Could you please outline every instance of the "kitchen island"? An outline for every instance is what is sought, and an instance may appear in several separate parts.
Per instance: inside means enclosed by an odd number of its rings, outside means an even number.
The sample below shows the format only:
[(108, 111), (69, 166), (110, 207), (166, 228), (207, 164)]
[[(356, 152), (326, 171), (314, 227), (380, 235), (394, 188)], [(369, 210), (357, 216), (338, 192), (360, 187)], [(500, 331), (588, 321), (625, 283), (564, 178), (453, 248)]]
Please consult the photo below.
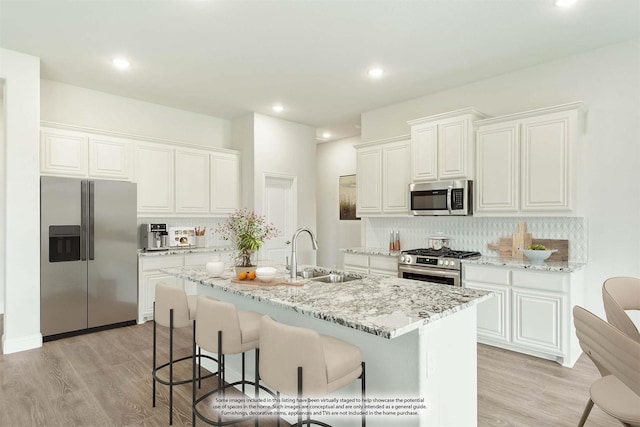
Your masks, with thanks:
[[(231, 283), (232, 270), (226, 270), (222, 277), (210, 278), (204, 267), (179, 267), (162, 270), (167, 273), (199, 284), (197, 293), (233, 303), (239, 308), (264, 313), (283, 323), (304, 327), (351, 342), (361, 348), (366, 365), (367, 398), (371, 399), (367, 422), (368, 426), (476, 426), (477, 403), (476, 304), (491, 297), (489, 292), (373, 275), (361, 275), (355, 280), (343, 283), (323, 283), (312, 279), (298, 280), (303, 286), (266, 286), (259, 282)], [(330, 417), (328, 422), (336, 426), (358, 425), (358, 417)], [(340, 396), (359, 397), (359, 380), (338, 392)], [(280, 268), (280, 277), (286, 277), (284, 269)], [(254, 365), (248, 358), (247, 367)], [(316, 268), (316, 275), (324, 271)]]

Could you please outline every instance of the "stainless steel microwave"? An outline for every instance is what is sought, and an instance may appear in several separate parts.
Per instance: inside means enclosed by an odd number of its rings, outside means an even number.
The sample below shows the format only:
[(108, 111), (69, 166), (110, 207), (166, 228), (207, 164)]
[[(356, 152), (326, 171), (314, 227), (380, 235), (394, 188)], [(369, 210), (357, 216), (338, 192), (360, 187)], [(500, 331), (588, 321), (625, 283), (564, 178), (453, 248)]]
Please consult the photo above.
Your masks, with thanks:
[(457, 215), (461, 216), (472, 215), (473, 211), (472, 200), (473, 202), (473, 181), (469, 180), (455, 180), (453, 181), (443, 181), (435, 182), (413, 183), (409, 185), (410, 213), (414, 215), (433, 216), (438, 216)]

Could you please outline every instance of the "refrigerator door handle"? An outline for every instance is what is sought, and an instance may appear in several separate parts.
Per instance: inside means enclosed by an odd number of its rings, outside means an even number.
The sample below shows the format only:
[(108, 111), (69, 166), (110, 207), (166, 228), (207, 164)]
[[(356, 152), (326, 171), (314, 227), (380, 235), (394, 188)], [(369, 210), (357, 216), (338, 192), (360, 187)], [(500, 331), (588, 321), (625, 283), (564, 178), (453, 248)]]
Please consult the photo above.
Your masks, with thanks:
[(87, 258), (87, 225), (88, 191), (88, 181), (84, 180), (81, 183), (81, 225), (80, 246), (80, 250), (81, 260), (85, 261)]
[(89, 223), (88, 244), (89, 260), (94, 260), (94, 239), (95, 233), (94, 222), (94, 211), (95, 195), (94, 184), (93, 180), (88, 182), (89, 188), (89, 195), (88, 218)]

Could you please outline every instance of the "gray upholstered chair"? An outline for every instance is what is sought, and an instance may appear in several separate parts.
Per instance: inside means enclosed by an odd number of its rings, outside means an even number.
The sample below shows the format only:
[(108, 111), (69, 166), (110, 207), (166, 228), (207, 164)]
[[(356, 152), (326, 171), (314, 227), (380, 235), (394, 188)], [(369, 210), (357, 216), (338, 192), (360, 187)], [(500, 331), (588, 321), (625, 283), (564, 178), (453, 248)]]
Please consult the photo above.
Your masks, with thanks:
[[(155, 291), (153, 335), (153, 369), (152, 373), (153, 383), (153, 407), (156, 406), (156, 382), (169, 386), (169, 424), (172, 425), (173, 405), (173, 386), (193, 382), (193, 375), (179, 379), (174, 378), (174, 365), (180, 362), (192, 360), (192, 355), (185, 356), (174, 360), (174, 350), (173, 337), (175, 328), (185, 328), (191, 326), (196, 314), (197, 296), (187, 296), (183, 288), (162, 283), (157, 283)], [(157, 325), (168, 328), (169, 338), (169, 361), (157, 366)], [(202, 376), (199, 368), (198, 381), (216, 375), (216, 373), (212, 373)], [(159, 374), (168, 367), (168, 379)], [(215, 361), (211, 356), (203, 356), (199, 353), (198, 358), (206, 357)]]
[[(251, 415), (231, 420), (222, 421), (222, 411), (217, 411), (217, 420), (210, 419), (203, 412), (198, 409), (199, 404), (217, 392), (218, 397), (223, 397), (227, 388), (241, 385), (243, 395), (245, 391), (245, 384), (254, 387), (255, 398), (259, 397), (259, 388), (266, 389), (259, 386), (258, 366), (259, 356), (260, 322), (262, 314), (250, 311), (237, 310), (233, 304), (204, 296), (199, 296), (197, 304), (197, 313), (194, 328), (193, 358), (196, 357), (196, 344), (201, 349), (217, 354), (218, 362), (218, 386), (197, 398), (196, 393), (195, 380), (193, 385), (192, 410), (192, 426), (196, 425), (196, 416), (201, 420), (209, 424), (220, 426), (243, 421), (255, 417), (255, 424), (258, 425), (258, 418)], [(225, 363), (226, 355), (242, 354), (242, 380), (227, 384), (225, 380)], [(245, 380), (245, 351), (255, 350), (255, 376), (254, 381)], [(194, 363), (193, 376), (196, 379)]]
[(573, 312), (576, 333), (582, 349), (591, 359), (598, 368), (603, 376), (594, 382), (590, 388), (590, 399), (577, 426), (583, 426), (592, 408), (594, 403), (606, 413), (615, 418), (627, 426), (640, 426), (640, 343), (636, 342), (614, 326), (581, 307), (575, 305)]
[[(320, 334), (313, 330), (281, 324), (266, 316), (262, 317), (260, 337), (260, 377), (265, 385), (276, 392), (298, 397), (299, 405), (303, 398), (321, 397), (347, 385), (356, 379), (361, 378), (362, 401), (364, 405), (366, 388), (365, 379), (365, 367), (360, 349), (354, 345), (336, 338)], [(329, 425), (313, 419), (308, 415), (306, 421), (302, 421), (302, 409), (298, 407), (298, 422), (295, 426), (315, 424), (326, 426)], [(362, 410), (362, 425), (366, 426), (366, 415)]]
[(602, 289), (604, 306), (608, 322), (612, 324), (638, 343), (640, 343), (640, 334), (636, 326), (624, 310), (640, 310), (640, 279), (631, 277), (614, 277), (606, 280), (603, 285)]

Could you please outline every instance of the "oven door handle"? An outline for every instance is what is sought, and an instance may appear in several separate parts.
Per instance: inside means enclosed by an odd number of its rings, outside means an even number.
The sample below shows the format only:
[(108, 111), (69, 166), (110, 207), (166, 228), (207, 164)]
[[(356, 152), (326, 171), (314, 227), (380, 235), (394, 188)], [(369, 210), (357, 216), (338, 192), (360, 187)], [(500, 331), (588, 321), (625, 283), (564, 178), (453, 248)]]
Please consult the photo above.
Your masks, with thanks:
[(457, 271), (446, 271), (434, 269), (416, 268), (411, 267), (407, 266), (399, 266), (399, 277), (402, 277), (402, 272), (416, 273), (417, 274), (428, 275), (444, 277), (456, 278), (460, 276), (460, 273)]

